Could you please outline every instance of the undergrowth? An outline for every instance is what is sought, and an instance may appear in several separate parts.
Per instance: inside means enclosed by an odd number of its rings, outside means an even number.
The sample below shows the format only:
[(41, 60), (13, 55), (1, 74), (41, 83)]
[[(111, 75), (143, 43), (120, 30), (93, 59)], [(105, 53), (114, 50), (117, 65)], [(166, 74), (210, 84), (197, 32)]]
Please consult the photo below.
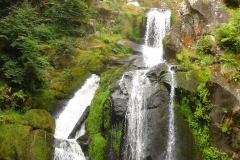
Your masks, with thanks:
[(205, 83), (201, 83), (198, 87), (196, 91), (189, 94), (190, 93), (184, 93), (184, 92), (180, 95), (184, 95), (184, 97), (181, 97), (179, 111), (180, 109), (180, 112), (188, 122), (194, 136), (197, 145), (202, 154), (202, 158), (205, 160), (216, 160), (214, 159), (223, 160), (230, 160), (227, 155), (226, 153), (220, 151), (215, 147), (211, 144), (210, 135), (210, 127), (211, 119), (209, 115), (209, 113), (214, 106), (211, 103), (208, 99), (208, 97), (209, 93), (205, 85)]

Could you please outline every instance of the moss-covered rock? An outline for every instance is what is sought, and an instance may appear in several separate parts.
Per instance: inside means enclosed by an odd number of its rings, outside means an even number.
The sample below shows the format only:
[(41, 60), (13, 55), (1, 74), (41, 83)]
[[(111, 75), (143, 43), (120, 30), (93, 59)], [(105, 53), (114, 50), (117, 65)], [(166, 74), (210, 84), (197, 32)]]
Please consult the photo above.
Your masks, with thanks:
[(50, 113), (44, 110), (36, 109), (30, 109), (32, 110), (28, 110), (25, 114), (25, 116), (29, 123), (29, 125), (33, 127), (33, 129), (40, 129), (48, 131), (50, 133), (54, 133), (55, 127), (54, 119), (53, 118), (50, 114)]
[(52, 146), (54, 139), (53, 134), (55, 126), (53, 119), (49, 113), (44, 110), (30, 110), (24, 115), (14, 112), (0, 113), (0, 159), (6, 159), (13, 160), (11, 159), (26, 160), (48, 160), (52, 159)]

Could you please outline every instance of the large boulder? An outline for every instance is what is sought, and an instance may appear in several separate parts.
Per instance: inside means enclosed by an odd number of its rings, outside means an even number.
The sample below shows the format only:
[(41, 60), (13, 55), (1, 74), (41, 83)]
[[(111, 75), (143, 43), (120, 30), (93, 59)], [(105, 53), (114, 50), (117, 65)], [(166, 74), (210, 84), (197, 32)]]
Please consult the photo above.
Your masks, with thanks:
[(29, 123), (29, 125), (33, 127), (33, 129), (38, 129), (45, 130), (50, 133), (54, 133), (55, 127), (55, 123), (53, 118), (50, 114), (50, 113), (45, 110), (39, 109), (30, 109), (32, 110), (28, 110), (25, 114), (25, 116)]
[(166, 47), (172, 51), (177, 52), (181, 51), (184, 47), (187, 48), (194, 44), (199, 37), (207, 32), (211, 30), (216, 26), (221, 23), (228, 22), (228, 21), (230, 17), (229, 14), (221, 7), (224, 5), (222, 1), (210, 0), (184, 0), (180, 8), (179, 14), (179, 21), (174, 25), (169, 33), (166, 37), (164, 41)]
[[(49, 113), (45, 111), (41, 110), (30, 110), (24, 115), (16, 113), (6, 114), (1, 114), (0, 119), (0, 159), (12, 159), (25, 160), (29, 159), (40, 160), (52, 160), (53, 147), (52, 147), (54, 140), (53, 131), (54, 133), (54, 123), (53, 119)], [(46, 119), (43, 121), (39, 120), (39, 125), (35, 119), (29, 115), (33, 115), (37, 118), (41, 118)]]
[(239, 132), (240, 128), (240, 93), (240, 89), (239, 84), (229, 83), (227, 81), (221, 74), (214, 72), (213, 75), (213, 82), (210, 86), (209, 89), (210, 93), (210, 97), (209, 97), (211, 101), (214, 105), (214, 109), (210, 112), (210, 115), (212, 119), (212, 126), (211, 124), (213, 142), (219, 149), (229, 154), (231, 156), (233, 151), (235, 155), (234, 157), (236, 158), (240, 158), (240, 157), (236, 155), (239, 155), (240, 149), (240, 136)]

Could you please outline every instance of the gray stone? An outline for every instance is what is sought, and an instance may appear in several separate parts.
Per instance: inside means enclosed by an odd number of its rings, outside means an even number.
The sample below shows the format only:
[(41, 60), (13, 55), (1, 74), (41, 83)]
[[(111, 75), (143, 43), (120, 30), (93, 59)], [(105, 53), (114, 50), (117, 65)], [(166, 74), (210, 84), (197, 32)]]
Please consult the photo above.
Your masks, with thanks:
[(194, 44), (199, 38), (202, 35), (210, 31), (219, 24), (222, 23), (228, 22), (228, 21), (230, 17), (228, 13), (228, 12), (221, 8), (224, 5), (223, 2), (214, 0), (184, 0), (181, 5), (179, 13), (179, 21), (174, 25), (170, 31), (166, 36), (165, 41), (164, 43), (166, 47), (172, 51), (177, 52), (181, 51), (183, 48), (187, 48)]
[(124, 117), (125, 113), (127, 109), (128, 96), (123, 93), (119, 90), (115, 90), (111, 95), (111, 100), (113, 108), (113, 111), (115, 115), (120, 117)]
[(151, 68), (146, 74), (146, 75), (151, 81), (158, 82), (161, 80), (162, 75), (168, 72), (168, 67), (166, 63), (161, 63)]

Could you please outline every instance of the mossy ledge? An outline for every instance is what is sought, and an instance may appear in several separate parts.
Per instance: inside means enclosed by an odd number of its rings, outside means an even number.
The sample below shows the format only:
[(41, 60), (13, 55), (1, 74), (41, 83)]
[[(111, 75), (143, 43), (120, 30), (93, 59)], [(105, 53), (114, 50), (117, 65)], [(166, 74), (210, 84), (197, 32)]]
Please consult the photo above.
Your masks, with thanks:
[(15, 159), (24, 160), (28, 159), (41, 160), (51, 160), (53, 151), (52, 145), (54, 140), (53, 133), (54, 133), (55, 125), (54, 120), (48, 112), (44, 110), (33, 109), (28, 111), (24, 115), (14, 111), (8, 111), (0, 113), (0, 145), (5, 147), (0, 147), (0, 159)]
[(111, 69), (101, 74), (100, 85), (98, 89), (95, 94), (90, 107), (90, 111), (89, 115), (87, 119), (86, 128), (91, 138), (91, 142), (89, 148), (88, 153), (92, 160), (104, 160), (106, 155), (108, 136), (111, 130), (110, 127), (110, 106), (109, 97), (113, 82), (119, 79), (123, 72), (123, 68), (119, 67), (118, 67)]

